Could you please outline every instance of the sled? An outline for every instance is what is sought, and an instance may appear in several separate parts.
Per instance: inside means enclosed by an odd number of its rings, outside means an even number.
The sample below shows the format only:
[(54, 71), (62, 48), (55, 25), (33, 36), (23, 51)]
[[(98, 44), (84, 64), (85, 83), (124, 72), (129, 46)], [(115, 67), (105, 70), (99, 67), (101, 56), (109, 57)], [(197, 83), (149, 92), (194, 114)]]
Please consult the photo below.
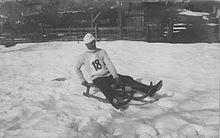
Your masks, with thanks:
[[(127, 90), (126, 87), (130, 87), (129, 86), (123, 85), (119, 87), (116, 88), (118, 89), (113, 89), (114, 94), (117, 98), (121, 100), (120, 102), (123, 106), (124, 105), (128, 104), (131, 100), (140, 101), (144, 99), (149, 96), (150, 97), (151, 97), (158, 91), (159, 91), (162, 86), (163, 82), (161, 81), (160, 81), (154, 86), (152, 85), (152, 81), (149, 90), (145, 92), (141, 92), (136, 90), (131, 87), (130, 88), (130, 90)], [(88, 88), (85, 90), (87, 91), (82, 94), (85, 96), (91, 98), (93, 98), (101, 102), (105, 103), (109, 103), (109, 100), (95, 95), (90, 93), (90, 88), (94, 87), (98, 88), (92, 83), (89, 83), (84, 87)], [(135, 96), (138, 94), (140, 96)]]

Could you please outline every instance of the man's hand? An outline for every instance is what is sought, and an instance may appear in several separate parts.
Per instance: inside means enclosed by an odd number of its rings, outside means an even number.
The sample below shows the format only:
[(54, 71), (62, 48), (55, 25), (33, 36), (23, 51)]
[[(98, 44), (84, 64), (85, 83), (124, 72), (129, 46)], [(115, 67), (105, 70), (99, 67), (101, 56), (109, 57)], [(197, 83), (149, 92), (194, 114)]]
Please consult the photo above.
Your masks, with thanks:
[(118, 85), (122, 85), (123, 83), (121, 79), (119, 78), (115, 78), (115, 84)]
[(85, 81), (80, 84), (87, 87), (88, 86), (88, 82), (86, 81)]

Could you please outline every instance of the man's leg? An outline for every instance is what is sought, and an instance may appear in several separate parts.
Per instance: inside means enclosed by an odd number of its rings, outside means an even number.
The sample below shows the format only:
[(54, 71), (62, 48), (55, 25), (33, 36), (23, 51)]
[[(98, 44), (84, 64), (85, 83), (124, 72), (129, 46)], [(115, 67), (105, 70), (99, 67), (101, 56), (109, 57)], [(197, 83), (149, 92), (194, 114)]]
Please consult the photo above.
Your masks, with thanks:
[(150, 88), (151, 87), (145, 84), (143, 84), (139, 82), (134, 80), (132, 77), (119, 74), (118, 74), (120, 79), (121, 79), (124, 84), (125, 82), (125, 85), (131, 86), (133, 88), (139, 91), (144, 92), (148, 91)]
[(113, 81), (113, 77), (111, 76), (107, 77), (101, 77), (94, 80), (93, 81), (93, 82), (100, 90), (109, 101), (116, 109), (120, 108), (115, 104), (118, 102), (114, 94), (111, 89), (111, 86)]
[(131, 87), (136, 90), (146, 93), (146, 92), (149, 93), (149, 96), (153, 96), (155, 92), (156, 92), (161, 89), (162, 85), (163, 85), (163, 81), (161, 80), (155, 85), (149, 84), (151, 85), (146, 85), (136, 81), (131, 77), (129, 76), (120, 75), (119, 73), (119, 76), (123, 83), (124, 81), (125, 85), (127, 85)]

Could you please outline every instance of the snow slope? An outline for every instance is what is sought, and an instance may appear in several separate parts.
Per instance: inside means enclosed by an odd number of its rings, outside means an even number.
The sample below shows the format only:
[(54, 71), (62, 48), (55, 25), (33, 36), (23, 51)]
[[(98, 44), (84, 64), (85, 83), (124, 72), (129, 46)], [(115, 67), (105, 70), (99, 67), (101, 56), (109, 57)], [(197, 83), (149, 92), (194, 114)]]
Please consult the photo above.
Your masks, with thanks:
[(99, 102), (81, 95), (86, 90), (80, 83), (73, 69), (75, 63), (79, 54), (86, 50), (82, 42), (56, 42), (36, 43), (18, 44), (14, 47), (6, 48), (0, 47), (0, 138), (146, 138), (150, 137), (171, 138), (180, 138), (184, 137), (195, 138), (217, 138), (219, 130), (219, 83), (220, 65), (219, 61), (220, 45), (200, 43), (196, 44), (174, 44), (152, 43), (129, 41), (111, 41), (107, 42), (98, 42), (97, 46), (106, 50), (116, 67), (119, 73), (132, 76), (143, 83), (156, 82), (160, 80), (164, 80), (164, 85), (155, 97), (158, 101), (145, 104), (136, 102), (132, 102), (127, 110), (119, 113), (114, 110), (111, 105)]

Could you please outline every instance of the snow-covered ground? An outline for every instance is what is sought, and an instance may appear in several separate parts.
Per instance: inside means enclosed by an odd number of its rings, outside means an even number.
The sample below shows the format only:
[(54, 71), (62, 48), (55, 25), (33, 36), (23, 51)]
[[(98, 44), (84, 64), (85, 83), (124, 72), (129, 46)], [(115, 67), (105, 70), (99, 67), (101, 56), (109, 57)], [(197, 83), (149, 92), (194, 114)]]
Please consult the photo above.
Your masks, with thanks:
[(155, 83), (160, 80), (163, 80), (164, 84), (162, 88), (155, 97), (158, 101), (146, 103), (132, 102), (127, 110), (120, 112), (116, 112), (111, 105), (99, 102), (93, 99), (87, 98), (81, 94), (86, 90), (80, 83), (73, 69), (78, 56), (86, 49), (82, 42), (53, 42), (37, 43), (17, 44), (15, 47), (5, 48), (1, 46), (0, 51), (0, 138), (147, 138), (151, 137), (170, 138), (217, 138), (219, 134), (219, 103), (220, 45), (200, 43), (196, 44), (174, 44), (152, 43), (129, 41), (110, 41), (106, 42), (98, 42), (97, 46), (106, 50), (116, 67), (118, 72), (125, 75), (129, 75), (142, 82), (147, 84), (151, 81)]

